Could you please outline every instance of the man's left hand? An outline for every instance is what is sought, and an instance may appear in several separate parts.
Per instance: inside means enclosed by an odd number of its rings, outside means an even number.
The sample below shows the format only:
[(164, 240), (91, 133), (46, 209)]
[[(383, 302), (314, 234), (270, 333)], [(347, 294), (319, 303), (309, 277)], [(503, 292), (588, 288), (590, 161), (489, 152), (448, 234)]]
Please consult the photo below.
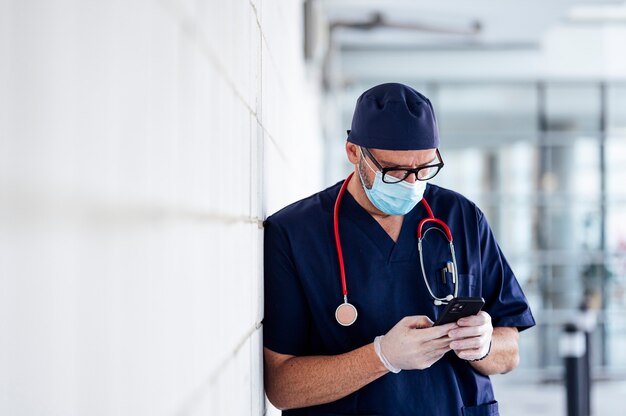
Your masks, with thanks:
[(483, 358), (488, 354), (492, 338), (493, 328), (490, 315), (482, 310), (476, 315), (462, 318), (457, 321), (458, 328), (451, 330), (447, 335), (453, 340), (449, 346), (455, 352), (458, 357), (464, 360), (475, 360)]

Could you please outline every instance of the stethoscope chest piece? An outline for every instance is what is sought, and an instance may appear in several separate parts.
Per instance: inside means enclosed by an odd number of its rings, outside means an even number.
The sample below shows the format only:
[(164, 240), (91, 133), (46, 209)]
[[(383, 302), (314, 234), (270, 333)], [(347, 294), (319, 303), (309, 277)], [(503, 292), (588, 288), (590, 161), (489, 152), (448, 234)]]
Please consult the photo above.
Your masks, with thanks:
[(335, 316), (338, 323), (343, 326), (349, 326), (353, 324), (356, 320), (358, 315), (356, 308), (351, 304), (346, 301), (338, 306), (335, 313)]

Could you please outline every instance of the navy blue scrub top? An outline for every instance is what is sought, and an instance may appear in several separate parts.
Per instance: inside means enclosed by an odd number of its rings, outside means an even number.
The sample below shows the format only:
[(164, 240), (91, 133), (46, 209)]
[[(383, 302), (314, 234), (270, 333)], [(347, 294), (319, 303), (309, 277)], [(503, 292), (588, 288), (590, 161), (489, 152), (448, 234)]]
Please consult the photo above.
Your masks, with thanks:
[[(371, 343), (376, 336), (385, 334), (405, 316), (425, 315), (434, 321), (444, 306), (435, 306), (425, 286), (420, 269), (416, 233), (418, 222), (429, 215), (421, 203), (405, 216), (398, 241), (394, 242), (374, 218), (358, 204), (349, 192), (345, 192), (341, 202), (339, 217), (340, 234), (344, 257), (349, 301), (358, 309), (358, 318), (352, 326), (343, 327), (335, 320), (335, 310), (343, 301), (341, 282), (333, 231), (333, 207), (342, 182), (323, 191), (290, 205), (268, 218), (265, 223), (264, 267), (265, 281), (264, 346), (275, 352), (297, 356), (342, 354)], [(285, 416), (308, 415), (499, 415), (489, 377), (474, 370), (469, 363), (450, 352), (428, 369), (389, 373), (351, 394), (335, 402), (307, 408), (282, 411)], [(491, 315), (494, 327), (516, 327), (521, 331), (536, 324), (523, 292), (501, 251), (483, 214), (475, 205), (460, 194), (429, 184), (424, 195), (435, 216), (448, 224), (453, 235), (459, 273), (459, 296), (482, 296), (486, 302), (484, 310)], [(439, 272), (450, 259), (449, 245), (443, 234), (434, 231), (427, 234), (423, 243), (425, 269), (436, 296), (443, 297), (453, 292), (451, 278), (444, 285)]]

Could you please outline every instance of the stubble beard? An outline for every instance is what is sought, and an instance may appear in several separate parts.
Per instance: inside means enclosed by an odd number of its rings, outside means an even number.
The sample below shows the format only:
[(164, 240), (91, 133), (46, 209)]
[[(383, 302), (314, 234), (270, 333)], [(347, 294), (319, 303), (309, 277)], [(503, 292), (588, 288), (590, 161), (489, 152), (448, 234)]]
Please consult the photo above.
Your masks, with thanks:
[(363, 183), (367, 189), (372, 189), (373, 185), (373, 182), (369, 180), (366, 173), (367, 173), (367, 168), (363, 162), (363, 158), (360, 158), (358, 167), (360, 176), (362, 181), (362, 185)]

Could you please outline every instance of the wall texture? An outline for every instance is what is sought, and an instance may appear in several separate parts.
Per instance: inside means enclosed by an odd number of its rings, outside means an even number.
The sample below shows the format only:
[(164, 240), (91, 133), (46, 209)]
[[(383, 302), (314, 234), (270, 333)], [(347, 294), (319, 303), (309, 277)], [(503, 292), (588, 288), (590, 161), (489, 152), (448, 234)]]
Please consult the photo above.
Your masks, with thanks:
[(266, 410), (262, 386), (262, 219), (288, 202), (316, 191), (322, 181), (317, 84), (302, 61), (302, 2), (290, 0), (176, 0), (44, 1), (0, 0), (0, 335), (0, 415), (261, 415)]

